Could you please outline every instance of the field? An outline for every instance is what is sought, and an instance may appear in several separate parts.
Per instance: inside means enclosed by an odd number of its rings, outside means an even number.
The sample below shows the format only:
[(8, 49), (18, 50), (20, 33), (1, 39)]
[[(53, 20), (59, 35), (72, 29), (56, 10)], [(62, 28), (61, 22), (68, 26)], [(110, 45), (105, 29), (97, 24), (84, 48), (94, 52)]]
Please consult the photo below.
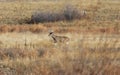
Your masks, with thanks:
[[(0, 75), (119, 75), (120, 73), (120, 1), (118, 0), (91, 0), (93, 1), (87, 0), (69, 0), (71, 1), (65, 0), (59, 0), (61, 1), (53, 0), (46, 0), (36, 1), (32, 0), (28, 1), (24, 0), (24, 1), (11, 0), (12, 2), (9, 0), (3, 1), (5, 2), (0, 1)], [(48, 36), (49, 32), (50, 31), (54, 31), (55, 34), (69, 37), (70, 39), (68, 44), (64, 43), (54, 43), (52, 39)], [(73, 15), (69, 18), (68, 14), (71, 14), (71, 10), (67, 7), (67, 17), (63, 16), (66, 15), (65, 11), (67, 6), (74, 10), (74, 11)], [(35, 23), (36, 19), (40, 19), (39, 22)], [(44, 17), (46, 19), (42, 19), (38, 16)], [(80, 10), (80, 15), (78, 13), (79, 12), (75, 10)], [(83, 15), (83, 11), (85, 11), (85, 15)], [(40, 14), (39, 15), (38, 14), (36, 18), (36, 13)], [(79, 19), (78, 16), (80, 16), (81, 17)], [(77, 17), (76, 17), (76, 13), (77, 13)], [(43, 12), (45, 13), (40, 13)]]

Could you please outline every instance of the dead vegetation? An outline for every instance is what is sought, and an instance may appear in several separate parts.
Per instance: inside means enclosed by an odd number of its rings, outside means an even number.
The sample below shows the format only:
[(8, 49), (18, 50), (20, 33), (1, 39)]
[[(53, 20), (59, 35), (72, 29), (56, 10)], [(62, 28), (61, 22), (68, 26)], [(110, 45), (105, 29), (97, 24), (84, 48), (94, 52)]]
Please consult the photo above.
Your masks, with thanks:
[(0, 31), (1, 33), (12, 32), (23, 32), (30, 31), (35, 33), (47, 31), (47, 28), (43, 25), (0, 25)]
[(27, 22), (27, 21), (25, 22), (29, 24), (34, 23), (50, 22), (63, 21), (70, 21), (74, 20), (79, 19), (79, 20), (85, 18), (87, 15), (85, 10), (79, 10), (73, 6), (71, 5), (67, 5), (61, 9), (63, 9), (64, 10), (57, 12), (53, 12), (49, 11), (45, 12), (41, 11), (36, 11), (32, 14), (31, 19), (31, 20)]
[(99, 34), (97, 33), (102, 34), (119, 34), (120, 32), (119, 22), (94, 22), (83, 20), (82, 21), (76, 20), (78, 21), (66, 22), (61, 22), (63, 21), (59, 22), (49, 23), (44, 23), (29, 25), (30, 24), (18, 25), (20, 24), (16, 25), (0, 25), (0, 33), (15, 32), (25, 32), (29, 31), (28, 32), (38, 33), (49, 32), (47, 31), (52, 30), (59, 33), (66, 33), (70, 32), (74, 33), (75, 32), (79, 33), (92, 34)]
[[(35, 1), (31, 0), (31, 2), (26, 2), (26, 0), (16, 1), (11, 0), (7, 0), (3, 2), (0, 2), (0, 75), (119, 75), (120, 73), (120, 25), (119, 27), (120, 21), (119, 23), (120, 17), (120, 7), (119, 9), (120, 4), (119, 0), (91, 0), (93, 1), (87, 0), (71, 0), (67, 3), (66, 0), (53, 1), (55, 0), (48, 0), (33, 2)], [(60, 35), (66, 35), (70, 37), (70, 41), (68, 45), (63, 44), (65, 43), (57, 44), (56, 45), (52, 42), (51, 42), (48, 36), (49, 32), (47, 31), (52, 30), (55, 32)], [(75, 7), (71, 7), (69, 6), (65, 8), (67, 9), (62, 9), (67, 5), (69, 5), (69, 4)], [(85, 15), (87, 16), (82, 16), (81, 11), (84, 15), (87, 14)], [(32, 23), (36, 22), (39, 24), (33, 24)], [(27, 23), (25, 22), (30, 23), (31, 20), (31, 24), (25, 24)], [(81, 10), (85, 10), (85, 13)], [(11, 2), (6, 2), (8, 1), (13, 1)], [(38, 12), (37, 14), (35, 13)]]

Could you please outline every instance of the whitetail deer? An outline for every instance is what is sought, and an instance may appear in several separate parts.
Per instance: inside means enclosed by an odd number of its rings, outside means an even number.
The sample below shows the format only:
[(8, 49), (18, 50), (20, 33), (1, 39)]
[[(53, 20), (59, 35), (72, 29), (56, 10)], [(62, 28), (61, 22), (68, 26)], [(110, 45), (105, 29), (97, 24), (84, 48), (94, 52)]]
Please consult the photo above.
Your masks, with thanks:
[(50, 32), (48, 36), (49, 36), (53, 39), (54, 43), (67, 43), (68, 44), (69, 39), (70, 41), (69, 37), (65, 36), (58, 36), (53, 33), (55, 32)]

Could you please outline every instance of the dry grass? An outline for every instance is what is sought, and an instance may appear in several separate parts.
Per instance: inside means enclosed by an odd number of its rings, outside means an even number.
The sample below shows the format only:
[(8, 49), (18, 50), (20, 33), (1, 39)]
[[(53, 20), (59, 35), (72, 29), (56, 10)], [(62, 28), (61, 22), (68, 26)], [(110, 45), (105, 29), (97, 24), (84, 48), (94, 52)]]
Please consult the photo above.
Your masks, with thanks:
[[(32, 19), (31, 18), (32, 14), (37, 11), (45, 12), (49, 12), (50, 11), (51, 13), (63, 11), (65, 6), (68, 4), (72, 5), (76, 8), (81, 11), (81, 10), (85, 10), (87, 14), (88, 15), (90, 20), (94, 21), (98, 20), (96, 21), (111, 21), (115, 20), (119, 21), (120, 17), (119, 12), (120, 9), (119, 8), (120, 2), (115, 1), (115, 2), (110, 1), (106, 1), (100, 0), (102, 1), (95, 0), (91, 1), (87, 0), (81, 1), (76, 0), (66, 1), (62, 0), (64, 1), (53, 2), (55, 1), (48, 1), (32, 2), (21, 2), (23, 1), (17, 2), (0, 2), (0, 24), (20, 24), (20, 23), (24, 24), (26, 20)], [(87, 1), (87, 4), (86, 2)]]
[(92, 34), (120, 34), (120, 32), (119, 21), (115, 22), (109, 21), (111, 22), (97, 22), (84, 20), (78, 21), (80, 20), (74, 20), (76, 21), (68, 22), (62, 22), (64, 21), (57, 22), (51, 23), (53, 22), (48, 23), (32, 24), (33, 25), (26, 24), (22, 25), (16, 24), (18, 25), (5, 25), (7, 24), (3, 25), (0, 25), (0, 31), (1, 33), (12, 32), (22, 32), (29, 31), (34, 33), (49, 32), (47, 31), (52, 30), (56, 32), (63, 33), (70, 32), (74, 33), (75, 32), (79, 33)]
[[(77, 32), (82, 33), (80, 32), (87, 33), (96, 33), (94, 34), (100, 33), (115, 34), (119, 34), (120, 32), (119, 22), (120, 18), (119, 11), (120, 11), (119, 7), (120, 3), (119, 1), (109, 1), (97, 0), (89, 1), (87, 0), (87, 4), (85, 0), (78, 1), (74, 0), (69, 1), (71, 2), (66, 1), (62, 0), (64, 1), (53, 2), (55, 1), (49, 1), (31, 2), (3, 2), (5, 3), (0, 2), (0, 31), (3, 32), (21, 32), (26, 31), (37, 32), (46, 31), (44, 30), (47, 26), (47, 30), (51, 30), (51, 29), (57, 32)], [(67, 22), (63, 20), (64, 21), (51, 22), (47, 22), (38, 24), (36, 24), (41, 26), (43, 27), (34, 26), (29, 26), (29, 24), (23, 24), (27, 22), (25, 21), (29, 21), (31, 20), (31, 16), (35, 13), (34, 12), (40, 11), (41, 12), (51, 13), (55, 13), (53, 12), (59, 13), (59, 12), (64, 10), (63, 8), (67, 5), (71, 5), (75, 7), (77, 9), (81, 11), (85, 9), (87, 17), (84, 19), (71, 21), (67, 21)], [(24, 26), (20, 26), (18, 25), (22, 25), (20, 24), (25, 25), (25, 29)], [(32, 23), (31, 25), (33, 25)], [(15, 26), (16, 24), (17, 26)], [(37, 27), (39, 28), (36, 28)], [(43, 31), (42, 29), (43, 28)]]
[[(33, 13), (33, 12), (40, 11), (51, 11), (52, 13), (53, 10), (57, 11), (61, 9), (58, 7), (63, 7), (64, 3), (63, 5), (63, 2), (53, 3), (55, 2), (47, 1), (49, 2), (45, 1), (42, 1), (38, 2), (15, 2), (1, 3), (3, 2), (0, 3), (1, 7), (0, 10), (1, 8), (0, 12), (1, 10), (1, 15), (0, 20), (1, 24), (6, 24), (4, 23), (11, 24), (20, 24), (18, 23), (23, 21), (24, 24), (24, 20), (27, 19), (31, 18), (31, 17)], [(7, 12), (8, 11), (10, 12)]]
[[(120, 73), (120, 25), (119, 27), (120, 13), (120, 1), (118, 0), (91, 0), (93, 1), (87, 0), (73, 0), (67, 1), (69, 0), (52, 1), (44, 0), (36, 2), (32, 0), (30, 1), (32, 2), (20, 1), (15, 1), (11, 0), (14, 2), (0, 2), (0, 57), (0, 75), (119, 75)], [(85, 19), (69, 21), (65, 21), (47, 22), (36, 24), (23, 24), (27, 21), (30, 20), (33, 13), (37, 11), (48, 12), (58, 12), (63, 11), (63, 7), (67, 5), (65, 4), (70, 4), (74, 6), (78, 9), (81, 10), (85, 10), (87, 15)], [(49, 30), (53, 30), (56, 34), (60, 35), (64, 35), (69, 36), (70, 40), (69, 44), (65, 44), (61, 43), (55, 44), (52, 41), (48, 36), (48, 32)]]
[[(41, 74), (48, 75), (69, 75), (77, 74), (80, 75), (91, 75), (89, 74), (96, 75), (102, 74), (106, 75), (111, 74), (119, 75), (120, 66), (119, 62), (120, 64), (119, 58), (120, 60), (120, 50), (119, 52), (120, 46), (119, 47), (120, 43), (119, 35), (89, 35), (65, 33), (60, 35), (65, 35), (71, 38), (71, 39), (68, 45), (67, 44), (59, 43), (56, 45), (52, 42), (48, 36), (48, 33), (35, 34), (28, 32), (25, 33), (11, 33), (1, 34), (0, 39), (2, 39), (1, 42), (1, 50), (0, 55), (1, 59), (1, 66), (5, 66), (7, 66), (2, 68), (2, 71), (6, 73), (8, 73), (3, 70), (6, 70), (6, 67), (8, 71), (12, 72), (12, 75), (30, 75), (28, 74), (37, 75)], [(26, 38), (26, 42), (25, 40)]]

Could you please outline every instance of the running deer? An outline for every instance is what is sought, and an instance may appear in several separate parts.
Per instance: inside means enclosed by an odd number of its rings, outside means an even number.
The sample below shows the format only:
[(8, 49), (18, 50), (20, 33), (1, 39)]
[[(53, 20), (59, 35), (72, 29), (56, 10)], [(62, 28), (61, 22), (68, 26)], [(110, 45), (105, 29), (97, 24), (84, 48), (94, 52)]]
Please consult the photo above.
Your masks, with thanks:
[(53, 39), (54, 43), (64, 43), (68, 44), (69, 39), (70, 41), (69, 37), (65, 36), (58, 36), (53, 33), (55, 32), (50, 32), (48, 36), (49, 36)]

